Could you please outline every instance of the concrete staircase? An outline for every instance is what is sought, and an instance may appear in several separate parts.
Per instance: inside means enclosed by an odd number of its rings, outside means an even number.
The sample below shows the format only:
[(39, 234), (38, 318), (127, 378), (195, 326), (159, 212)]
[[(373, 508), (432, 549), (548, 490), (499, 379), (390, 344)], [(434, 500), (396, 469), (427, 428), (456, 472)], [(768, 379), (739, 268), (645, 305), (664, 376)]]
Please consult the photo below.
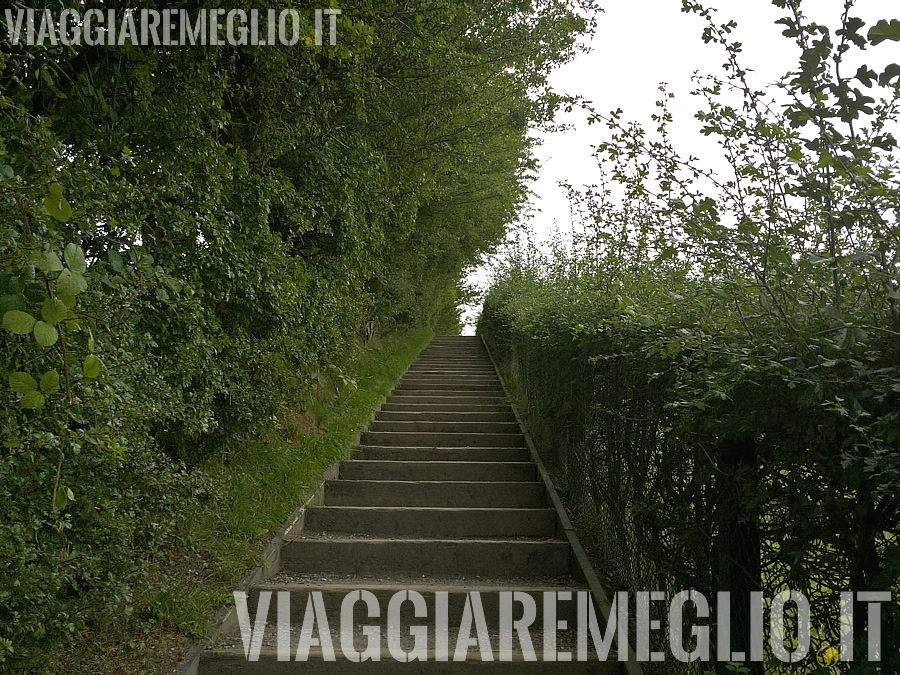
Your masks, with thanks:
[[(261, 595), (272, 592), (268, 623), (257, 662), (247, 662), (240, 634), (227, 635), (200, 657), (199, 673), (259, 672), (360, 673), (456, 673), (472, 669), (486, 673), (502, 672), (623, 673), (614, 653), (603, 663), (592, 652), (588, 661), (575, 660), (576, 592), (586, 590), (569, 542), (488, 354), (479, 337), (438, 337), (421, 353), (365, 431), (351, 461), (343, 463), (338, 480), (327, 481), (322, 505), (308, 509), (301, 534), (286, 538), (281, 549), (279, 573), (268, 582), (252, 586), (248, 595), (249, 618), (254, 623)], [(512, 643), (511, 662), (499, 662), (500, 591), (521, 591), (535, 599), (536, 615), (530, 630), (538, 660), (526, 662), (521, 642)], [(349, 639), (361, 652), (368, 642), (360, 626), (380, 625), (380, 661), (350, 662), (342, 653), (339, 631), (342, 601), (349, 592), (369, 590), (379, 602), (380, 618), (368, 618), (364, 602), (355, 603), (355, 632)], [(428, 661), (398, 662), (391, 654), (386, 634), (389, 601), (396, 592), (409, 590), (423, 595), (428, 618), (415, 618), (411, 601), (402, 604), (400, 614), (403, 627), (399, 642), (406, 651), (414, 646), (409, 626), (428, 626)], [(304, 663), (294, 662), (310, 595), (319, 591), (332, 636), (337, 661), (325, 661), (321, 646), (312, 646)], [(490, 637), (493, 662), (483, 660), (472, 629), (473, 643), (464, 661), (454, 661), (458, 633), (473, 591), (479, 591)], [(544, 592), (573, 591), (572, 602), (558, 602), (556, 622), (568, 622), (555, 638), (557, 651), (572, 650), (572, 662), (543, 661)], [(277, 661), (276, 600), (280, 591), (290, 593), (290, 662)], [(450, 629), (449, 644), (438, 644), (435, 638), (435, 606), (445, 601)], [(514, 621), (523, 615), (522, 604), (515, 604)]]

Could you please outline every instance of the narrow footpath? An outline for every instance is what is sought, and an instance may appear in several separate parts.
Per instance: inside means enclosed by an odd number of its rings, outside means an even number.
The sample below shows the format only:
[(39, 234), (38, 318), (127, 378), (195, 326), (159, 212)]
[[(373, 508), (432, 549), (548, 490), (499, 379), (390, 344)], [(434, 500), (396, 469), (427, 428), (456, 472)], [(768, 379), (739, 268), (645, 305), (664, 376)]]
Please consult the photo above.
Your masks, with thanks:
[[(279, 572), (270, 582), (253, 586), (247, 598), (251, 624), (263, 595), (269, 596), (268, 628), (260, 644), (259, 661), (248, 663), (240, 633), (230, 635), (202, 654), (199, 670), (202, 674), (247, 672), (264, 673), (413, 673), (504, 672), (625, 673), (613, 650), (602, 664), (591, 650), (588, 661), (576, 661), (576, 593), (586, 591), (572, 548), (493, 365), (480, 337), (438, 337), (424, 350), (377, 413), (352, 459), (341, 466), (339, 479), (326, 483), (324, 504), (307, 510), (302, 532), (284, 541)], [(353, 591), (370, 591), (378, 601), (379, 617), (368, 618), (365, 601), (355, 603), (352, 645), (361, 652), (368, 643), (366, 627), (379, 626), (379, 661), (351, 662), (341, 648), (341, 607), (346, 596)], [(527, 652), (514, 629), (512, 642), (500, 643), (501, 591), (516, 591), (532, 596), (536, 612), (529, 631), (537, 661), (526, 661)], [(304, 617), (310, 620), (318, 606), (308, 598), (319, 591), (331, 634), (336, 661), (327, 661), (323, 643), (309, 648), (304, 664), (295, 661)], [(391, 597), (401, 591), (417, 591), (424, 599), (426, 617), (416, 618), (412, 601), (400, 604), (401, 631), (389, 645), (388, 617)], [(290, 662), (278, 662), (277, 593), (290, 593)], [(416, 626), (427, 627), (427, 661), (398, 662), (394, 656), (414, 648)], [(544, 620), (555, 625), (555, 652), (571, 651), (573, 661), (544, 661)], [(436, 640), (436, 603), (446, 603), (449, 641)], [(472, 642), (464, 661), (456, 661), (458, 632), (470, 621)], [(556, 617), (545, 616), (544, 593), (572, 592), (571, 601), (556, 602)], [(480, 640), (471, 594), (478, 590), (486, 626)], [(525, 606), (516, 595), (512, 620), (521, 620)], [(512, 646), (511, 661), (501, 661), (501, 644)], [(488, 638), (491, 646), (486, 654), (481, 651)]]

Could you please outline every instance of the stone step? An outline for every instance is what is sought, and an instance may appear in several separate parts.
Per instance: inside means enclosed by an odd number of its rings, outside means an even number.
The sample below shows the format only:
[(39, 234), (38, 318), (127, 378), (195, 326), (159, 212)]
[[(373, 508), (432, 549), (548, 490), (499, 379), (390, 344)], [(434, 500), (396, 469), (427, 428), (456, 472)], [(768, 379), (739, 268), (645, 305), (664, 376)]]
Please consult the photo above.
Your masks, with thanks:
[(503, 411), (497, 412), (449, 411), (428, 411), (410, 410), (400, 411), (392, 409), (387, 411), (383, 409), (376, 414), (376, 421), (382, 421), (411, 422), (415, 421), (448, 422), (459, 422), (463, 423), (474, 422), (515, 422), (515, 417), (510, 408)]
[(346, 480), (442, 481), (487, 481), (500, 482), (537, 481), (537, 468), (532, 462), (458, 462), (351, 460), (343, 463), (340, 469), (340, 478)]
[(516, 422), (494, 422), (432, 421), (428, 420), (420, 421), (390, 421), (377, 419), (368, 426), (371, 432), (399, 432), (408, 433), (417, 432), (440, 433), (491, 434), (514, 434), (521, 432)]
[(306, 515), (305, 528), (312, 532), (361, 533), (379, 537), (434, 538), (471, 538), (517, 537), (550, 538), (556, 535), (557, 518), (553, 509), (477, 508), (371, 507), (339, 506), (310, 507)]
[(419, 432), (392, 432), (364, 431), (361, 437), (361, 443), (365, 445), (373, 445), (407, 447), (412, 446), (437, 447), (525, 447), (524, 436), (520, 433), (509, 433)]
[(326, 480), (324, 504), (330, 506), (383, 506), (461, 508), (544, 508), (548, 505), (545, 486), (540, 482), (430, 481)]
[(282, 570), (286, 572), (344, 574), (389, 574), (393, 572), (407, 575), (478, 575), (499, 577), (505, 574), (514, 574), (518, 577), (556, 577), (570, 574), (570, 550), (567, 542), (554, 540), (517, 540), (339, 539), (287, 539), (281, 551)]
[(360, 445), (354, 452), (354, 459), (400, 461), (438, 461), (445, 462), (452, 461), (475, 462), (479, 461), (498, 462), (518, 462), (531, 461), (531, 455), (527, 448), (497, 447), (458, 447), (450, 448), (415, 446), (406, 447), (374, 446)]
[[(519, 596), (501, 596), (502, 593), (518, 592), (529, 596), (534, 605), (535, 617), (529, 626), (532, 633), (543, 632), (544, 607), (551, 604), (545, 600), (544, 593), (553, 593), (555, 613), (558, 621), (567, 621), (567, 627), (576, 627), (578, 594), (589, 592), (573, 583), (571, 587), (547, 586), (525, 588), (507, 585), (483, 586), (461, 579), (459, 585), (407, 585), (391, 584), (367, 585), (363, 588), (374, 596), (380, 611), (378, 617), (369, 617), (366, 602), (359, 600), (353, 604), (353, 624), (386, 626), (390, 602), (406, 592), (418, 593), (424, 599), (427, 614), (423, 617), (415, 617), (415, 607), (409, 599), (399, 604), (401, 625), (405, 629), (411, 624), (434, 626), (436, 593), (446, 593), (447, 626), (460, 627), (467, 602), (471, 606), (476, 592), (488, 627), (499, 627), (501, 623), (501, 602), (512, 600), (512, 621), (521, 621), (524, 617), (526, 600), (521, 600)], [(300, 584), (266, 583), (253, 586), (248, 593), (248, 613), (254, 623), (258, 618), (260, 593), (270, 593), (266, 617), (271, 631), (277, 626), (278, 607), (285, 601), (285, 596), (278, 597), (277, 593), (288, 593), (290, 616), (293, 623), (302, 621), (312, 593), (319, 593), (328, 618), (329, 628), (335, 632), (339, 629), (343, 604), (346, 598), (361, 588), (344, 584)], [(559, 592), (569, 592), (568, 596), (559, 597)], [(599, 617), (599, 612), (594, 604), (595, 615)]]

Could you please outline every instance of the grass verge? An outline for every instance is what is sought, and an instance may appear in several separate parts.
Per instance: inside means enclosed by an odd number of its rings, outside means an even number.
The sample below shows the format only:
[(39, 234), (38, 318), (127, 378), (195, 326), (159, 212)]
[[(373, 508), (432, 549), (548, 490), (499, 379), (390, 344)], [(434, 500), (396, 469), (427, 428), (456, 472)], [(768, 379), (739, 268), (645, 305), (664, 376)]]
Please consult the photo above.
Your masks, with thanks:
[(232, 602), (231, 591), (257, 562), (260, 554), (277, 530), (317, 484), (322, 473), (332, 462), (349, 458), (356, 433), (366, 425), (374, 409), (434, 334), (425, 330), (379, 337), (343, 365), (344, 377), (289, 405), (281, 428), (260, 439), (246, 441), (230, 458), (208, 462), (197, 469), (208, 486), (187, 509), (183, 532), (178, 533), (178, 546), (155, 557), (120, 613), (73, 644), (48, 667), (50, 672), (110, 673), (157, 673), (173, 669), (198, 637), (206, 634), (218, 609)]

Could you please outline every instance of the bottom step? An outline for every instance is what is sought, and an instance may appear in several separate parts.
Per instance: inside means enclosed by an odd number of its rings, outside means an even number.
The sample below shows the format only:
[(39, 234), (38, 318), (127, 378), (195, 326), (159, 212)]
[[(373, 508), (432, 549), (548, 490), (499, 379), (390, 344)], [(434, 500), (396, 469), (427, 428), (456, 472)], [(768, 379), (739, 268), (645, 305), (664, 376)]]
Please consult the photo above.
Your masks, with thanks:
[[(623, 672), (615, 654), (609, 654), (609, 660), (602, 662), (597, 660), (596, 656), (585, 661), (543, 662), (541, 653), (537, 654), (538, 661), (525, 661), (521, 652), (515, 651), (511, 654), (513, 661), (500, 662), (496, 653), (493, 661), (482, 661), (476, 652), (470, 651), (469, 656), (465, 661), (453, 661), (453, 646), (448, 661), (436, 661), (434, 651), (429, 649), (427, 661), (416, 661), (405, 663), (395, 660), (386, 650), (381, 661), (352, 662), (340, 656), (340, 645), (334, 645), (338, 658), (330, 662), (323, 660), (321, 649), (311, 648), (306, 661), (278, 662), (276, 650), (267, 648), (260, 652), (258, 662), (248, 662), (241, 647), (208, 651), (202, 655), (199, 671), (202, 675), (253, 672), (274, 675), (301, 673), (328, 674), (387, 674), (397, 672), (420, 673), (426, 675), (466, 673), (472, 670), (485, 673), (519, 673), (548, 673), (600, 675)], [(296, 656), (296, 650), (292, 648), (292, 659)]]

